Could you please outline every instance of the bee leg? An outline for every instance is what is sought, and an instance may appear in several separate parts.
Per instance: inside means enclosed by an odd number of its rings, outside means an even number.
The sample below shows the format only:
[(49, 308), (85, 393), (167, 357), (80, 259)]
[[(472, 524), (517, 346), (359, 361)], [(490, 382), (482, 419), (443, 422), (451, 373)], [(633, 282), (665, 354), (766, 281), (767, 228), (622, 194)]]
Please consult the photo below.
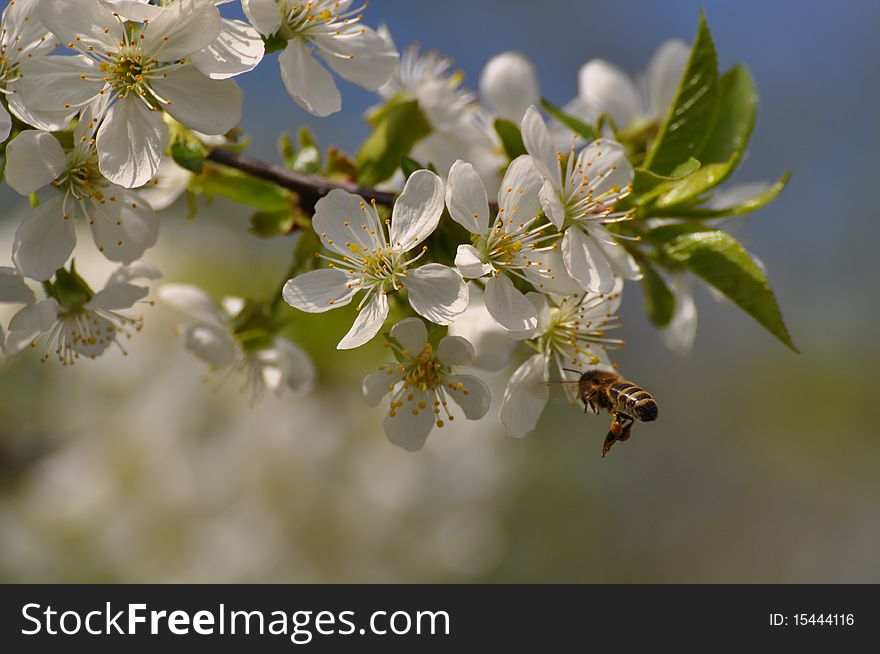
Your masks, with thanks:
[(625, 416), (625, 419), (629, 421), (622, 425), (623, 426), (621, 434), (617, 440), (622, 442), (627, 440), (631, 437), (632, 428), (634, 424), (634, 419), (629, 416)]
[(632, 417), (624, 414), (614, 413), (610, 429), (603, 444), (602, 457), (604, 457), (615, 443), (625, 441), (630, 438), (634, 421)]

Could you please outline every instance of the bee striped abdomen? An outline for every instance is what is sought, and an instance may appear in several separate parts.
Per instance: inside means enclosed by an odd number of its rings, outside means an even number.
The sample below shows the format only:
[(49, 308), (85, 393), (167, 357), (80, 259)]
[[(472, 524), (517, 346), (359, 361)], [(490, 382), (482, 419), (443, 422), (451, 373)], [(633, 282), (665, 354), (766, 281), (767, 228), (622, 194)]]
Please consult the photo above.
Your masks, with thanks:
[(608, 390), (612, 404), (616, 410), (643, 422), (649, 422), (656, 419), (658, 412), (657, 405), (653, 397), (646, 391), (640, 387), (629, 382), (621, 382), (612, 385)]

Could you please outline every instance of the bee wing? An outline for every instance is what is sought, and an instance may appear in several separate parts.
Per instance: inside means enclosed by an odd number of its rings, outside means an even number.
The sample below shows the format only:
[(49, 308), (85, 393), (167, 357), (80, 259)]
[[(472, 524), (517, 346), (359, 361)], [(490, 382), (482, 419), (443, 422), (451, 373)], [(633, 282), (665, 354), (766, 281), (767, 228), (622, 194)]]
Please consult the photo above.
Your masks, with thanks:
[(551, 402), (558, 405), (577, 405), (579, 402), (578, 394), (579, 388), (579, 380), (573, 380), (571, 381), (545, 381), (537, 382), (529, 387), (529, 392), (538, 397), (548, 397)]

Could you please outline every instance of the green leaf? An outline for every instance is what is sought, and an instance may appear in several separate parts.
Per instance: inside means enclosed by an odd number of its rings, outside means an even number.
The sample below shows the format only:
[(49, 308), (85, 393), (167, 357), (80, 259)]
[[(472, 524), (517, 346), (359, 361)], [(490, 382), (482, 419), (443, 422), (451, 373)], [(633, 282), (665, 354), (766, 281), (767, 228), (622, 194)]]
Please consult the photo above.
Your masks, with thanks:
[(642, 205), (652, 200), (667, 190), (671, 186), (664, 183), (679, 181), (700, 169), (702, 163), (691, 156), (687, 161), (680, 164), (668, 175), (660, 175), (643, 168), (636, 168), (634, 172), (633, 190), (631, 204)]
[(208, 152), (206, 148), (197, 142), (179, 140), (173, 143), (170, 148), (171, 154), (174, 160), (179, 166), (196, 174), (201, 174), (203, 170), (205, 158)]
[(743, 65), (737, 65), (722, 75), (718, 81), (718, 97), (716, 113), (711, 130), (700, 154), (701, 161), (709, 163), (719, 163), (728, 161), (736, 155), (742, 155), (747, 147), (756, 120), (757, 106), (757, 96), (750, 73)]
[(642, 285), (647, 315), (652, 323), (659, 327), (666, 327), (672, 319), (675, 308), (675, 296), (669, 289), (663, 279), (652, 265), (647, 260), (643, 259), (638, 263), (643, 273)]
[(683, 218), (706, 219), (743, 215), (757, 210), (765, 206), (775, 199), (780, 194), (787, 184), (791, 176), (791, 172), (787, 172), (782, 178), (759, 194), (732, 206), (716, 209), (694, 206), (663, 208), (656, 208), (651, 212), (651, 216), (663, 217), (667, 216)]
[(667, 230), (662, 234), (658, 234), (662, 227), (648, 234), (652, 242), (664, 241), (661, 248), (664, 255), (673, 261), (683, 266), (717, 289), (762, 325), (772, 334), (792, 350), (797, 352), (783, 319), (775, 297), (763, 272), (748, 252), (732, 237), (722, 231), (693, 226), (679, 225), (680, 234), (664, 240), (675, 232)]
[(404, 157), (402, 161), (400, 167), (406, 179), (411, 175), (418, 170), (427, 168), (417, 161), (409, 157)]
[(205, 166), (203, 174), (193, 180), (191, 187), (193, 191), (209, 195), (217, 195), (252, 207), (262, 211), (274, 212), (289, 209), (291, 205), (291, 195), (285, 190), (272, 183), (233, 169), (219, 166)]
[(255, 213), (251, 216), (249, 232), (261, 238), (268, 238), (289, 234), (295, 223), (295, 219), (292, 207), (287, 208), (289, 209), (277, 211), (260, 211)]
[(415, 144), (431, 132), (431, 127), (415, 100), (392, 100), (374, 119), (374, 130), (361, 147), (355, 158), (358, 171), (358, 181), (363, 184), (372, 186), (389, 179), (399, 167), (401, 160), (409, 154)]
[(494, 128), (501, 141), (508, 159), (512, 160), (519, 156), (527, 153), (524, 145), (519, 127), (511, 121), (501, 118), (497, 118), (494, 122)]
[(542, 107), (554, 118), (561, 123), (589, 142), (595, 140), (597, 136), (593, 127), (574, 117), (567, 114), (547, 100), (542, 98), (541, 103)]
[(282, 133), (279, 139), (279, 152), (286, 167), (292, 170), (295, 162), (297, 151), (292, 142), (290, 136), (286, 133)]
[(726, 179), (738, 164), (740, 155), (735, 154), (727, 162), (705, 164), (697, 171), (678, 182), (670, 184), (671, 188), (667, 191), (663, 188), (665, 192), (659, 196), (656, 202), (657, 207), (667, 207), (680, 204), (712, 189)]
[(693, 156), (703, 161), (699, 156), (705, 144), (709, 129), (715, 116), (717, 95), (717, 54), (704, 15), (701, 14), (700, 21), (692, 49), (673, 102), (647, 155), (644, 167), (659, 174), (667, 174), (682, 162)]

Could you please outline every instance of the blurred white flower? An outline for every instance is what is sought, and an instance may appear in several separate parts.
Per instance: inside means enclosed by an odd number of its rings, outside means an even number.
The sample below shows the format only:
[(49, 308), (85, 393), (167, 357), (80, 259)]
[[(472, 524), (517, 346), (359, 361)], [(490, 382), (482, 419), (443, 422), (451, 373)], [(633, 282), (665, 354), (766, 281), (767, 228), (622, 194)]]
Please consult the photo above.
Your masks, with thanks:
[(662, 330), (662, 338), (667, 347), (678, 354), (686, 355), (691, 352), (697, 331), (698, 319), (696, 305), (693, 297), (690, 278), (685, 273), (677, 273), (672, 277), (670, 288), (675, 298), (675, 307), (671, 322)]
[(60, 193), (43, 202), (25, 216), (16, 234), (12, 259), (23, 274), (37, 280), (46, 280), (68, 260), (76, 244), (75, 220), (81, 219), (90, 225), (96, 246), (109, 260), (128, 264), (140, 258), (145, 250), (155, 245), (158, 236), (159, 220), (149, 205), (134, 192), (111, 183), (99, 171), (98, 156), (88, 135), (93, 124), (84, 117), (77, 126), (74, 135), (74, 146), (66, 151), (54, 135), (40, 130), (28, 130), (21, 133), (8, 144), (6, 152), (7, 161), (5, 176), (7, 183), (20, 194), (29, 195), (50, 184)]
[(383, 422), (385, 433), (391, 442), (409, 451), (419, 451), (434, 427), (442, 428), (446, 422), (454, 420), (448, 402), (450, 398), (460, 407), (468, 420), (480, 420), (488, 411), (491, 399), (488, 387), (476, 376), (453, 374), (453, 367), (470, 365), (475, 357), (472, 345), (462, 337), (446, 336), (440, 340), (436, 349), (428, 342), (427, 330), (422, 320), (408, 317), (392, 327), (390, 344), (400, 362), (382, 365), (377, 372), (369, 374), (363, 381), (363, 400), (371, 407), (378, 406), (384, 396), (390, 394), (390, 409)]
[(449, 327), (449, 335), (462, 337), (474, 346), (474, 358), (472, 365), (488, 372), (498, 372), (509, 366), (513, 360), (513, 353), (518, 341), (492, 317), (486, 307), (483, 291), (473, 281), (469, 285), (469, 303), (467, 309)]
[[(191, 61), (191, 57), (215, 42), (222, 29), (220, 14), (211, 0), (180, 0), (164, 8), (128, 1), (124, 10), (101, 0), (84, 0), (74, 3), (64, 0), (42, 0), (39, 17), (60, 41), (79, 54), (72, 56), (50, 56), (22, 65), (21, 97), (31, 113), (71, 111), (90, 105), (96, 122), (96, 144), (100, 171), (112, 182), (128, 188), (140, 187), (155, 175), (169, 135), (161, 111), (165, 110), (187, 127), (211, 134), (225, 134), (239, 122), (243, 94), (234, 81), (207, 78)], [(140, 37), (133, 40), (124, 18), (142, 25)]]
[(541, 98), (537, 72), (531, 60), (521, 53), (513, 51), (507, 51), (496, 55), (487, 62), (481, 74), (479, 87), (481, 97), (488, 109), (501, 118), (520, 124), (528, 108), (539, 103)]
[(209, 366), (210, 373), (219, 375), (221, 384), (234, 373), (241, 372), (246, 379), (242, 390), (250, 395), (252, 404), (260, 399), (267, 389), (280, 397), (286, 389), (298, 393), (307, 393), (313, 388), (316, 375), (314, 365), (307, 353), (294, 343), (277, 335), (251, 340), (242, 339), (235, 331), (233, 322), (246, 306), (240, 298), (225, 298), (222, 307), (217, 305), (209, 295), (196, 286), (184, 284), (164, 284), (158, 290), (159, 299), (164, 303), (195, 319), (183, 332), (185, 349)]
[[(617, 327), (620, 321), (615, 314), (620, 304), (623, 282), (618, 278), (611, 293), (606, 295), (588, 294), (567, 296), (559, 299), (535, 293), (528, 294), (540, 313), (538, 327), (531, 337), (538, 353), (532, 356), (515, 371), (507, 384), (501, 406), (500, 420), (512, 436), (523, 437), (534, 429), (549, 398), (549, 381), (576, 381), (583, 370), (599, 367), (612, 368), (606, 349), (620, 347), (622, 341), (607, 336), (606, 332)], [(568, 384), (562, 384), (571, 399), (573, 394)]]
[(193, 177), (194, 173), (178, 165), (171, 156), (166, 155), (162, 157), (157, 173), (150, 182), (138, 190), (138, 194), (156, 211), (161, 211), (171, 206), (186, 190)]
[(610, 140), (598, 139), (577, 153), (572, 146), (563, 171), (562, 164), (565, 157), (554, 148), (548, 128), (535, 107), (529, 107), (522, 124), (522, 133), (524, 144), (544, 182), (539, 194), (546, 216), (561, 230), (565, 230), (562, 245), (562, 255), (569, 274), (586, 290), (598, 293), (609, 293), (613, 287), (616, 275), (633, 280), (641, 279), (641, 272), (631, 256), (603, 225), (630, 219), (631, 213), (616, 210), (615, 204), (631, 192), (634, 172), (622, 145)]
[(365, 344), (379, 332), (389, 312), (387, 293), (406, 289), (410, 305), (420, 315), (437, 324), (446, 325), (465, 310), (468, 300), (467, 285), (457, 271), (441, 264), (431, 263), (415, 268), (410, 268), (428, 249), (408, 260), (406, 254), (427, 238), (437, 227), (444, 206), (443, 183), (438, 176), (425, 169), (412, 174), (394, 205), (390, 221), (381, 221), (375, 206), (369, 205), (360, 197), (341, 190), (333, 190), (316, 204), (313, 227), (326, 247), (339, 256), (320, 255), (330, 263), (330, 267), (305, 273), (288, 281), (283, 290), (283, 296), (288, 305), (313, 314), (348, 305), (359, 291), (365, 292), (357, 307), (360, 312), (351, 329), (338, 345), (338, 349), (350, 349)]
[(141, 261), (131, 265), (119, 267), (111, 275), (102, 290), (94, 292), (72, 267), (70, 271), (62, 269), (57, 272), (54, 281), (43, 283), (44, 295), (40, 300), (14, 268), (0, 267), (0, 302), (25, 305), (10, 320), (3, 350), (8, 357), (14, 356), (29, 345), (36, 346), (41, 336), (46, 336), (41, 359), (46, 362), (53, 352), (64, 365), (73, 364), (82, 355), (93, 359), (102, 354), (114, 343), (126, 355), (120, 339), (131, 337), (131, 330), (140, 331), (143, 322), (141, 317), (132, 317), (123, 312), (148, 295), (148, 288), (130, 283), (136, 279), (155, 279), (161, 276), (156, 268)]
[(399, 55), (391, 43), (372, 29), (361, 24), (363, 6), (352, 8), (352, 0), (242, 0), (243, 9), (251, 24), (266, 38), (287, 42), (279, 57), (282, 79), (291, 97), (304, 109), (317, 116), (326, 116), (341, 110), (341, 96), (332, 75), (314, 58), (318, 53), (333, 71), (343, 78), (369, 90), (375, 91), (388, 81), (399, 59)]

